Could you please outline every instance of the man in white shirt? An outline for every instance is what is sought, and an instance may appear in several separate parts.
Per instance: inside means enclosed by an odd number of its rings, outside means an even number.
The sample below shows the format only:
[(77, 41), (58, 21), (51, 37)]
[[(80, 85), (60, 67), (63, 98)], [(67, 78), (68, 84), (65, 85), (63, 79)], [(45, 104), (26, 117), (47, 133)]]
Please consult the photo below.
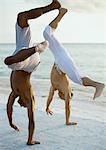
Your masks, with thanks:
[(29, 130), (27, 144), (29, 145), (40, 144), (40, 142), (38, 141), (32, 140), (34, 132), (35, 125), (34, 116), (34, 106), (35, 102), (31, 84), (30, 82), (30, 78), (31, 74), (36, 68), (39, 64), (40, 62), (40, 58), (39, 54), (47, 47), (47, 42), (45, 41), (41, 43), (34, 47), (31, 44), (31, 35), (30, 28), (28, 22), (28, 20), (37, 18), (43, 14), (55, 9), (59, 9), (61, 7), (60, 3), (56, 0), (52, 0), (54, 1), (49, 5), (44, 7), (38, 8), (23, 12), (19, 13), (17, 18), (16, 29), (16, 49), (12, 56), (7, 57), (4, 62), (5, 62), (6, 65), (13, 70), (11, 74), (11, 85), (12, 91), (9, 96), (7, 106), (7, 113), (9, 121), (11, 127), (18, 131), (19, 131), (18, 127), (14, 124), (12, 119), (13, 107), (14, 102), (17, 97), (19, 97), (18, 103), (22, 106), (27, 107), (28, 117), (29, 119), (28, 132)]

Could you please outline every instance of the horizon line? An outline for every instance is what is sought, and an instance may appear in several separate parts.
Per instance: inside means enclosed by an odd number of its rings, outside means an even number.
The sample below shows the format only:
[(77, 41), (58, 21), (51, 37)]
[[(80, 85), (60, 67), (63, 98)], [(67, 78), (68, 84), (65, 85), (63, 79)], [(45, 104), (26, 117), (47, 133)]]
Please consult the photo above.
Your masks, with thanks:
[[(71, 42), (73, 43), (69, 42), (62, 42), (62, 44), (106, 44), (106, 42)], [(4, 43), (6, 42), (2, 43), (4, 42), (0, 43), (1, 45), (4, 44), (2, 45), (7, 44), (14, 44), (15, 45), (17, 43), (12, 43), (8, 42)], [(39, 44), (37, 43), (32, 43), (35, 44)]]

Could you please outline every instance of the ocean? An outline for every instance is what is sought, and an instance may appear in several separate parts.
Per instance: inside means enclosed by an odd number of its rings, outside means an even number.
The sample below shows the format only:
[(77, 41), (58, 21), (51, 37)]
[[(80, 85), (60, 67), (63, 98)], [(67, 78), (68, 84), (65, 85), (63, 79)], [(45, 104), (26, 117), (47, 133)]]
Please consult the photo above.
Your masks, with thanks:
[[(106, 82), (106, 44), (63, 44), (64, 46), (69, 52), (71, 54), (77, 65), (85, 74), (98, 81), (105, 82)], [(42, 80), (48, 79), (48, 81), (50, 77), (50, 73), (53, 63), (54, 63), (54, 59), (50, 51), (48, 50), (45, 51), (45, 52), (41, 54), (41, 63), (36, 71), (36, 72), (33, 73), (33, 78), (38, 79), (44, 79)], [(7, 68), (3, 61), (5, 57), (6, 57), (12, 54), (15, 49), (15, 44), (0, 44), (0, 77), (9, 77), (10, 75), (11, 70)]]
[[(88, 76), (92, 79), (99, 82), (106, 83), (106, 44), (66, 44), (65, 42), (64, 46), (69, 52), (73, 58), (79, 68)], [(40, 97), (47, 97), (49, 92), (50, 84), (50, 74), (52, 66), (53, 66), (54, 60), (52, 53), (51, 53), (48, 48), (44, 53), (41, 54), (41, 62), (36, 71), (32, 73), (32, 79), (31, 77), (32, 82), (32, 86), (33, 85), (36, 92), (36, 96)], [(15, 48), (15, 44), (0, 44), (0, 81), (1, 79), (0, 88), (0, 92), (4, 93), (3, 95), (3, 99), (5, 99), (1, 102), (7, 101), (7, 97), (5, 97), (5, 91), (7, 94), (8, 95), (10, 91), (9, 79), (11, 71), (4, 63), (4, 58), (10, 55), (14, 52)], [(94, 90), (91, 89), (93, 88), (86, 88), (82, 86), (72, 83), (72, 87), (74, 91), (74, 99), (83, 100), (91, 100), (93, 96)], [(104, 104), (105, 102), (106, 92), (104, 91), (102, 96), (100, 99)]]

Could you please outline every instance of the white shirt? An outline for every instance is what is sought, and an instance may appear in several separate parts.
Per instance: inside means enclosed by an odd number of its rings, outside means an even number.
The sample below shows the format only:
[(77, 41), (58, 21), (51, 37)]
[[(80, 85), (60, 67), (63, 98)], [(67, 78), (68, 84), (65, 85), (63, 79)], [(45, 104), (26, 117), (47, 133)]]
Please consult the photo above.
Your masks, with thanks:
[[(27, 51), (27, 48), (32, 47), (31, 34), (30, 27), (21, 28), (16, 22), (16, 49), (13, 54), (14, 55), (18, 52), (23, 49), (26, 49)], [(7, 66), (13, 70), (23, 70), (30, 73), (31, 72), (33, 72), (39, 64), (40, 62), (40, 57), (38, 52), (36, 52), (36, 53), (30, 56), (30, 57), (23, 61), (18, 63), (14, 63), (14, 64)]]

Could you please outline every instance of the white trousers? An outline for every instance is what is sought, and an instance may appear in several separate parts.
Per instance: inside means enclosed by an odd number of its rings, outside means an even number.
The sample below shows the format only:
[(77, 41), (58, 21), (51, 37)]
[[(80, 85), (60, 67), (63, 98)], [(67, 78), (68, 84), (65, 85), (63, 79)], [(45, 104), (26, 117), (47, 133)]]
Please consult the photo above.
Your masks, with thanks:
[(74, 82), (81, 85), (83, 84), (82, 82), (82, 78), (85, 77), (85, 74), (83, 73), (78, 69), (71, 56), (68, 52), (61, 44), (56, 38), (54, 35), (54, 33), (55, 29), (54, 29), (49, 26), (48, 25), (45, 29), (43, 34), (46, 41), (47, 40), (49, 43), (49, 48), (53, 54), (55, 58), (55, 62), (58, 66), (61, 71), (67, 74), (68, 77)]

